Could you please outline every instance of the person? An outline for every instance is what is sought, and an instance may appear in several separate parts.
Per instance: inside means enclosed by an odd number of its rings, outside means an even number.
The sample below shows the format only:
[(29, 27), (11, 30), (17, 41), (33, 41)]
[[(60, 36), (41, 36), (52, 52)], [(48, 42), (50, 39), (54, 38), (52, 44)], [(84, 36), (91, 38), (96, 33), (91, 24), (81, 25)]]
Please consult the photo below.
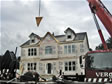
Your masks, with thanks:
[(35, 78), (35, 82), (38, 82), (39, 80), (40, 75), (36, 72), (34, 72), (33, 75), (35, 75), (34, 80)]
[(57, 77), (61, 77), (62, 75), (62, 70), (59, 71), (59, 76)]

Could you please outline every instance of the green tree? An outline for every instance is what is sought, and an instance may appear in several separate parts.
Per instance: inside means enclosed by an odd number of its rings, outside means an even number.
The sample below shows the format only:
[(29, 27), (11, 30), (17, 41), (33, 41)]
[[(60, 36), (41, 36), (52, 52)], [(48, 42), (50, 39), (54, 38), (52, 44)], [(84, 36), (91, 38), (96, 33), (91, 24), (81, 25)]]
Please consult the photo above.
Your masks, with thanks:
[[(112, 49), (112, 38), (111, 37), (107, 39), (106, 42), (108, 49)], [(102, 43), (100, 44), (97, 46), (96, 45), (96, 50), (103, 50), (104, 48)]]
[(112, 38), (109, 38), (109, 40), (108, 38), (106, 42), (109, 49), (112, 49)]

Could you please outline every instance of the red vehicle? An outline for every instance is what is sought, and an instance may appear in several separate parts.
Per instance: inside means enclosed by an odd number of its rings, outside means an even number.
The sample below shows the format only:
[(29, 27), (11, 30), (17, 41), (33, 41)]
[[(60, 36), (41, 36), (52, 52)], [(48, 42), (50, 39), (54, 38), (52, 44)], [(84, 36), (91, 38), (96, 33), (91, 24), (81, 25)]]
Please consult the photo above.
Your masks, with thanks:
[(85, 73), (86, 75), (85, 82), (112, 82), (112, 50), (107, 49), (107, 47), (105, 41), (104, 41), (102, 33), (99, 27), (98, 23), (96, 19), (96, 15), (95, 17), (96, 14), (101, 21), (109, 33), (112, 38), (112, 16), (105, 6), (104, 5), (100, 0), (88, 0), (91, 11), (92, 11), (95, 22), (98, 29), (98, 31), (100, 35), (102, 42), (104, 46), (104, 50), (100, 50), (92, 51), (88, 52), (86, 56), (85, 57)]
[(85, 82), (112, 82), (112, 50), (96, 50), (98, 51), (94, 51), (88, 52), (86, 57), (85, 58), (85, 65), (86, 63), (85, 68), (85, 73), (86, 75)]

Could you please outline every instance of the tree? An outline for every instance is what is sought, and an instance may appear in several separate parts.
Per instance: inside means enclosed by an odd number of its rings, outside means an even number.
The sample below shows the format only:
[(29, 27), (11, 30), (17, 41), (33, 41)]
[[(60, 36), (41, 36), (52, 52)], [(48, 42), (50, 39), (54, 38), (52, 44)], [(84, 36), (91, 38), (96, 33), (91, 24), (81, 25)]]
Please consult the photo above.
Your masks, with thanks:
[[(107, 39), (106, 42), (108, 49), (112, 49), (112, 38), (111, 37)], [(96, 45), (96, 50), (103, 50), (104, 48), (102, 43), (100, 44), (97, 46)]]
[(109, 38), (109, 40), (108, 38), (106, 42), (109, 49), (112, 49), (112, 38)]
[(93, 51), (92, 48), (89, 48), (89, 51)]

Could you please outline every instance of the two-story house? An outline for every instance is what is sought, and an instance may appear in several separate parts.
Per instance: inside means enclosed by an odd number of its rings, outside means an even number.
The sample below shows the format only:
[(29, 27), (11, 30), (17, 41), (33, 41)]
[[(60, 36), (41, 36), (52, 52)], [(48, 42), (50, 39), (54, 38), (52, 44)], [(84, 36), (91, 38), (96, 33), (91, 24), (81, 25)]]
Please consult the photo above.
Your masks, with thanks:
[(84, 69), (84, 63), (83, 56), (89, 51), (89, 47), (87, 34), (86, 32), (76, 33), (70, 28), (68, 28), (63, 32), (66, 34), (62, 35), (56, 35), (52, 34), (49, 32), (46, 33), (44, 37), (40, 37), (39, 35), (33, 34), (35, 33), (30, 34), (29, 38), (31, 38), (28, 41), (21, 45), (21, 64), (23, 64), (24, 68), (24, 72), (28, 71), (28, 70), (32, 71), (36, 71), (41, 75), (59, 75), (60, 70), (66, 75), (74, 75), (79, 74), (77, 75), (84, 74), (85, 74)]

